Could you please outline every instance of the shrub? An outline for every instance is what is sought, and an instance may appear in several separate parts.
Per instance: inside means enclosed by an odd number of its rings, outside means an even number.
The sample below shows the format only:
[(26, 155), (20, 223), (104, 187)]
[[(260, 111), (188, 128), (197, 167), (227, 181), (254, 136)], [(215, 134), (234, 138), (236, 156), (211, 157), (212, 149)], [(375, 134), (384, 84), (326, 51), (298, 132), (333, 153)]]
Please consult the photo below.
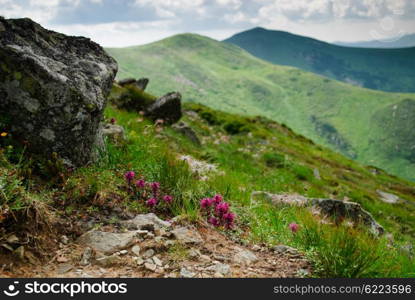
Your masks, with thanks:
[(200, 117), (206, 121), (207, 121), (209, 125), (213, 126), (214, 125), (219, 125), (221, 123), (216, 116), (212, 113), (208, 111), (205, 110), (200, 113)]
[(313, 178), (313, 171), (309, 168), (305, 166), (296, 164), (292, 164), (291, 167), (291, 169), (296, 177), (297, 177), (297, 179), (304, 181), (311, 181)]
[(156, 100), (156, 97), (149, 94), (145, 92), (137, 87), (133, 85), (128, 85), (122, 88), (114, 86), (109, 97), (110, 101), (118, 107), (123, 109), (135, 111), (142, 111)]
[(280, 168), (284, 167), (286, 162), (285, 157), (286, 156), (277, 153), (271, 152), (266, 152), (268, 153), (264, 153), (262, 157), (265, 163), (268, 167), (275, 168)]
[(233, 135), (250, 131), (248, 126), (244, 123), (240, 121), (236, 120), (232, 121), (228, 121), (227, 124), (226, 122), (223, 128), (229, 134)]

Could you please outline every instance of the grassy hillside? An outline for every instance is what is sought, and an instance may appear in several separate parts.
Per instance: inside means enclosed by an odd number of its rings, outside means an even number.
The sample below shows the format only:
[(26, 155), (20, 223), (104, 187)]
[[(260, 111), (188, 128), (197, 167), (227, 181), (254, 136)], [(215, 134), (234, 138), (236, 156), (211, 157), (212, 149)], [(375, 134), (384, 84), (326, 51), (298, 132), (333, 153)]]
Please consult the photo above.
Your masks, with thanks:
[(120, 70), (117, 78), (134, 77), (147, 77), (151, 79), (148, 89), (151, 93), (160, 94), (175, 90), (183, 93), (184, 101), (202, 103), (208, 106), (225, 111), (248, 115), (261, 115), (285, 124), (318, 143), (326, 145), (366, 164), (378, 166), (401, 177), (415, 179), (414, 147), (411, 143), (415, 119), (410, 117), (411, 112), (403, 109), (415, 103), (415, 95), (409, 94), (386, 93), (353, 86), (294, 68), (274, 65), (254, 57), (239, 47), (193, 34), (186, 34), (177, 36), (144, 46), (107, 50), (118, 61)]
[(313, 39), (295, 35), (285, 32), (268, 30), (261, 28), (255, 28), (235, 35), (225, 41), (239, 46), (255, 56), (276, 64), (296, 67), (335, 79), (373, 89), (394, 92), (415, 92), (415, 48), (395, 49), (372, 49), (343, 47), (326, 43)]
[[(200, 199), (221, 193), (237, 215), (234, 230), (224, 232), (235, 239), (248, 243), (263, 243), (268, 246), (283, 244), (298, 248), (313, 264), (314, 276), (345, 277), (413, 277), (415, 261), (406, 252), (415, 242), (415, 185), (369, 167), (365, 167), (334, 152), (317, 145), (283, 125), (262, 117), (244, 117), (214, 110), (198, 104), (189, 103), (184, 105), (184, 121), (193, 129), (201, 141), (201, 145), (194, 144), (185, 136), (171, 128), (153, 124), (136, 113), (123, 111), (110, 106), (106, 111), (106, 118), (125, 128), (127, 141), (107, 141), (107, 150), (97, 163), (69, 172), (58, 168), (59, 176), (28, 172), (37, 162), (24, 159), (19, 150), (8, 146), (7, 140), (2, 140), (0, 151), (0, 182), (4, 188), (0, 198), (3, 228), (13, 230), (29, 222), (33, 214), (36, 218), (36, 225), (47, 219), (49, 225), (58, 217), (72, 220), (73, 224), (94, 220), (103, 214), (109, 218), (100, 217), (94, 226), (103, 227), (109, 224), (118, 224), (119, 220), (111, 213), (115, 209), (135, 214), (152, 211), (165, 218), (181, 215), (181, 219), (198, 224), (204, 220), (199, 204)], [(375, 238), (362, 227), (351, 228), (347, 223), (335, 225), (322, 221), (304, 208), (292, 207), (276, 207), (265, 201), (254, 202), (250, 200), (251, 193), (258, 190), (280, 193), (300, 194), (311, 197), (331, 197), (337, 199), (347, 199), (361, 203), (393, 237), (387, 235), (381, 238)], [(125, 183), (124, 172), (131, 170), (148, 180), (160, 182), (164, 192), (174, 196), (174, 201), (171, 206), (157, 210), (146, 207), (131, 194)], [(216, 168), (209, 168), (205, 174), (193, 174), (184, 162), (178, 158), (184, 154), (205, 163), (213, 164)], [(386, 203), (379, 200), (377, 189), (398, 195), (402, 200), (399, 204)], [(300, 226), (298, 232), (292, 233), (287, 226), (294, 222)], [(313, 174), (316, 168), (320, 174), (319, 178)], [(42, 242), (37, 234), (34, 243)], [(67, 225), (64, 230), (75, 230)], [(49, 162), (48, 170), (55, 165)]]

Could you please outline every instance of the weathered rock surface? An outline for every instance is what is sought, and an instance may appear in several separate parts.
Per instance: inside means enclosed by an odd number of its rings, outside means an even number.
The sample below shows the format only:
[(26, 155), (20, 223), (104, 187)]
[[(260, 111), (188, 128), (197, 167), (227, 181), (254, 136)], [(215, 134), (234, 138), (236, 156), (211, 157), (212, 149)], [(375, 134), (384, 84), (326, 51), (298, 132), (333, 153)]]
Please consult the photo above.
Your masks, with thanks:
[(129, 84), (133, 84), (137, 81), (136, 80), (135, 78), (126, 78), (121, 80), (120, 81), (119, 79), (118, 84), (123, 87)]
[(377, 190), (378, 195), (380, 196), (380, 200), (387, 203), (398, 203), (399, 199), (400, 200), (399, 196), (389, 193), (379, 190)]
[(107, 254), (111, 254), (115, 252), (126, 248), (130, 246), (136, 242), (137, 233), (134, 231), (123, 233), (118, 233), (98, 231), (89, 231), (78, 238), (78, 243), (88, 246), (97, 251)]
[(149, 82), (149, 79), (147, 78), (141, 78), (137, 80), (135, 84), (136, 84), (137, 87), (144, 91), (146, 88)]
[(118, 84), (123, 87), (127, 85), (134, 85), (144, 91), (146, 88), (149, 82), (149, 79), (147, 78), (141, 78), (137, 80), (133, 78), (126, 78), (119, 81)]
[(63, 159), (67, 165), (76, 166), (81, 166), (97, 158), (97, 149), (103, 145), (100, 124), (106, 103), (106, 97), (109, 92), (117, 70), (117, 64), (99, 45), (83, 37), (72, 37), (44, 29), (38, 24), (29, 19), (8, 19), (0, 18), (0, 110), (10, 121), (10, 129), (16, 138), (25, 143), (30, 151), (49, 157), (54, 151)]
[(168, 124), (172, 124), (176, 122), (180, 119), (182, 115), (181, 106), (181, 94), (177, 92), (173, 92), (165, 95), (159, 98), (152, 104), (146, 108), (145, 115), (154, 121), (158, 119), (162, 119)]
[(346, 218), (352, 221), (356, 224), (364, 224), (373, 234), (380, 235), (384, 233), (383, 227), (377, 223), (370, 213), (363, 209), (359, 203), (338, 200), (330, 199), (311, 199), (300, 195), (278, 194), (273, 194), (266, 192), (256, 191), (251, 194), (251, 201), (255, 202), (258, 201), (267, 201), (274, 205), (291, 205), (309, 207), (313, 212), (317, 212), (334, 218), (336, 222), (339, 222)]
[(178, 123), (173, 125), (172, 128), (176, 131), (180, 133), (186, 137), (192, 142), (195, 144), (200, 146), (201, 144), (201, 143), (197, 135), (194, 130), (185, 123), (184, 122), (180, 122)]
[(174, 236), (179, 242), (183, 244), (192, 245), (192, 244), (197, 245), (203, 243), (203, 240), (199, 233), (195, 230), (190, 229), (186, 227), (179, 227), (172, 230), (172, 232)]
[(340, 221), (345, 218), (347, 218), (358, 224), (363, 224), (368, 227), (371, 232), (377, 235), (381, 235), (385, 232), (382, 226), (376, 222), (370, 213), (363, 209), (359, 203), (344, 201), (329, 199), (311, 199), (311, 205), (316, 208), (321, 212), (326, 215), (333, 217), (338, 221)]
[(169, 227), (172, 225), (168, 222), (164, 221), (159, 218), (153, 213), (150, 213), (146, 214), (141, 214), (130, 220), (124, 221), (121, 223), (129, 229), (148, 230), (153, 231), (157, 229), (160, 229), (164, 227)]
[(119, 125), (110, 124), (106, 124), (103, 129), (103, 135), (109, 138), (114, 141), (122, 141), (126, 139), (125, 135), (125, 131), (123, 127)]
[(248, 265), (257, 261), (258, 260), (257, 256), (253, 253), (251, 251), (247, 250), (240, 249), (234, 256), (233, 259), (234, 262), (243, 265)]

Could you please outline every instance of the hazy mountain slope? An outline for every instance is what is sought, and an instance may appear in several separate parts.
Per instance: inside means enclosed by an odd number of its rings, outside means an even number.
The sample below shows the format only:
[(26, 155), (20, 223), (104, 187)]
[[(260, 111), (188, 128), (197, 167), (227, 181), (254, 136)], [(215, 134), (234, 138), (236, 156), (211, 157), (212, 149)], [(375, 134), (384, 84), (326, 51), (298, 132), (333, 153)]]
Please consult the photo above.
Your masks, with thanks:
[(415, 48), (393, 49), (372, 49), (343, 47), (322, 42), (317, 40), (280, 31), (273, 31), (260, 28), (256, 28), (235, 35), (224, 41), (237, 45), (258, 57), (276, 64), (293, 66), (332, 78), (368, 88), (396, 92), (415, 92)]
[[(291, 67), (277, 66), (258, 59), (236, 46), (193, 34), (186, 34), (177, 36), (144, 46), (107, 50), (119, 62), (118, 78), (131, 77), (147, 77), (152, 78), (148, 90), (156, 95), (175, 90), (182, 92), (186, 102), (199, 102), (220, 110), (251, 115), (262, 115), (287, 124), (296, 131), (362, 162), (378, 166), (400, 176), (415, 179), (415, 164), (410, 162), (414, 157), (408, 158), (412, 146), (405, 136), (400, 137), (399, 126), (412, 126), (409, 118), (405, 124), (395, 120), (392, 125), (382, 121), (383, 116), (393, 115), (393, 108), (415, 101), (415, 95), (386, 93), (352, 86)], [(386, 128), (390, 132), (389, 145), (382, 142)], [(405, 154), (395, 151), (396, 147), (404, 149)], [(395, 113), (399, 121), (400, 113)]]
[(396, 48), (415, 47), (415, 34), (409, 34), (401, 37), (389, 39), (379, 40), (364, 41), (354, 42), (335, 42), (335, 44), (342, 46), (354, 47), (375, 48)]

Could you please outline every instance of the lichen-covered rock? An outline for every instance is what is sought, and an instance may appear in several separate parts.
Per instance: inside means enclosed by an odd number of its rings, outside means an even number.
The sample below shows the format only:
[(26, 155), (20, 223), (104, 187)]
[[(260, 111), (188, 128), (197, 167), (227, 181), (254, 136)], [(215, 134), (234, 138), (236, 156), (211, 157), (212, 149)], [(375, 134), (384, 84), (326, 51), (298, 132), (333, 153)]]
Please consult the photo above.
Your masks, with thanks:
[(147, 78), (141, 78), (137, 80), (133, 78), (128, 78), (118, 81), (118, 83), (119, 85), (123, 87), (127, 85), (134, 85), (143, 91), (145, 90), (149, 82), (149, 79)]
[(145, 115), (149, 118), (153, 120), (162, 119), (168, 124), (172, 124), (176, 122), (180, 119), (182, 115), (181, 106), (181, 94), (177, 92), (173, 92), (165, 95), (159, 98), (152, 104), (146, 108)]
[(71, 37), (44, 29), (38, 24), (29, 19), (8, 19), (0, 18), (0, 114), (6, 115), (9, 120), (10, 129), (18, 140), (25, 141), (30, 151), (47, 156), (55, 152), (70, 166), (81, 166), (93, 160), (96, 156), (98, 148), (103, 145), (100, 124), (107, 97), (117, 70), (117, 64), (99, 45), (83, 37)]
[(201, 143), (197, 135), (194, 130), (185, 123), (184, 122), (180, 122), (178, 123), (173, 125), (172, 128), (176, 131), (182, 134), (186, 137), (192, 142), (196, 145), (200, 146), (201, 144)]
[(106, 137), (110, 138), (112, 141), (119, 142), (126, 140), (125, 131), (123, 127), (118, 125), (110, 124), (106, 124), (103, 128), (103, 135)]
[(251, 195), (251, 201), (254, 203), (263, 201), (268, 202), (276, 206), (285, 205), (305, 207), (309, 208), (312, 212), (331, 217), (337, 222), (342, 222), (345, 218), (357, 225), (358, 224), (366, 226), (370, 232), (376, 235), (382, 235), (384, 231), (383, 227), (378, 223), (376, 221), (370, 213), (363, 209), (359, 203), (330, 199), (321, 199), (317, 198), (315, 199), (307, 198), (303, 196), (294, 194), (273, 194), (261, 191), (254, 191)]

